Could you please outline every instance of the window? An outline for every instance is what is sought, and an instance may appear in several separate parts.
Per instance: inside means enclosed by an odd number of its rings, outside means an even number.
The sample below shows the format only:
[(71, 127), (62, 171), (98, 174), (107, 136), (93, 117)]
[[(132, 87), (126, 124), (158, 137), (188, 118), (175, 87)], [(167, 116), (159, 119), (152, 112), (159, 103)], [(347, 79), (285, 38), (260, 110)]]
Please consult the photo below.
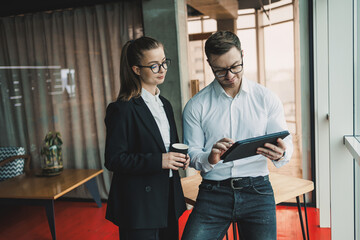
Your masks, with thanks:
[(203, 32), (215, 32), (217, 29), (217, 24), (216, 20), (212, 19), (204, 19), (203, 22)]
[(237, 34), (241, 40), (242, 48), (244, 54), (243, 59), (244, 57), (244, 65), (245, 63), (244, 72), (245, 76), (250, 80), (257, 81), (257, 57), (256, 36), (256, 32), (255, 28), (253, 29), (238, 30)]
[(268, 14), (262, 14), (263, 25), (269, 25), (275, 23), (277, 23), (289, 20), (289, 19), (293, 19), (293, 8), (292, 4), (288, 4), (281, 7), (274, 8), (267, 11)]
[(237, 34), (241, 42), (241, 47), (244, 53), (244, 75), (247, 79), (258, 82), (257, 70), (258, 72), (257, 59), (257, 42), (256, 19), (255, 10), (251, 11), (246, 11), (242, 10), (237, 13), (239, 13), (237, 21), (237, 30), (238, 28)]
[[(299, 20), (294, 12), (295, 6), (299, 1), (283, 0), (264, 7), (265, 11), (261, 10), (257, 10), (258, 25), (257, 36), (259, 42), (258, 51), (259, 60), (258, 58), (258, 82), (264, 85), (279, 96), (283, 104), (287, 125), (293, 137), (294, 152), (290, 163), (280, 168), (275, 168), (270, 162), (268, 165), (270, 171), (281, 173), (298, 177), (309, 176), (307, 169), (303, 169), (303, 162), (301, 130), (301, 99), (295, 97), (301, 95), (299, 85), (300, 77), (300, 73), (295, 71), (301, 66), (295, 66), (295, 60), (299, 58), (299, 49), (294, 46), (299, 40), (299, 35), (294, 31), (295, 24), (299, 24)], [(310, 162), (311, 158), (306, 160)]]
[[(204, 50), (204, 46), (206, 38), (203, 36), (199, 39), (197, 36), (196, 40), (190, 40), (189, 42), (188, 61), (189, 65), (188, 66), (191, 80), (199, 80), (199, 89), (201, 89), (208, 85), (214, 79), (211, 68), (206, 61), (206, 56)], [(210, 34), (213, 32), (217, 31), (217, 24), (216, 20), (210, 19), (207, 15), (202, 17), (195, 17), (188, 19), (188, 35), (200, 35), (204, 33)]]
[(188, 19), (188, 34), (192, 34), (210, 32), (215, 32), (217, 29), (217, 24), (216, 20), (212, 19), (211, 19), (207, 16), (203, 16), (205, 17), (194, 17), (190, 19)]
[(296, 133), (295, 118), (295, 91), (294, 87), (295, 83), (294, 76), (294, 46), (293, 25), (293, 21), (266, 27), (264, 28), (265, 50), (265, 68), (266, 76), (265, 85), (279, 96), (282, 101), (289, 129), (291, 133)]
[(249, 14), (239, 15), (237, 21), (237, 27), (238, 29), (249, 28), (254, 28), (255, 30), (255, 14), (253, 13), (251, 14)]

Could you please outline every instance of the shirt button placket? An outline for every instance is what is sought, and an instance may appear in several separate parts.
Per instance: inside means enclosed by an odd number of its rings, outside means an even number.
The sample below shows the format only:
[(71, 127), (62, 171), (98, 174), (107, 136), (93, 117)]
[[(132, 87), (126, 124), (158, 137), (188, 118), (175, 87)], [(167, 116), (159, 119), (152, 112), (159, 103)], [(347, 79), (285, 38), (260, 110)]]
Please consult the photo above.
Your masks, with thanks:
[[(234, 99), (231, 100), (230, 109), (230, 138), (234, 140), (237, 140), (235, 139), (234, 138), (234, 126), (233, 126), (235, 122), (234, 121), (233, 114), (234, 116), (233, 111), (233, 109)], [(234, 175), (234, 167), (232, 167), (231, 170), (231, 177), (235, 176)], [(232, 166), (234, 166), (234, 161), (232, 161)]]
[(234, 125), (233, 127), (234, 122), (233, 115), (233, 106), (234, 100), (232, 100), (230, 106), (230, 138), (233, 139), (234, 139), (234, 135), (233, 130), (234, 132)]

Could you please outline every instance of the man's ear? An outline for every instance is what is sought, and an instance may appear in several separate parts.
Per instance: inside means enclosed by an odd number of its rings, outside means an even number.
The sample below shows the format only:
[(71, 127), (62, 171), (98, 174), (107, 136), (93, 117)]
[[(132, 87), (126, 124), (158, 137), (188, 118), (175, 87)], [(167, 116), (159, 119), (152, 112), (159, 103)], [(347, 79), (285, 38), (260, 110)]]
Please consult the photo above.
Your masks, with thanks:
[(133, 72), (137, 75), (140, 75), (140, 67), (139, 67), (135, 65), (133, 66), (132, 67)]

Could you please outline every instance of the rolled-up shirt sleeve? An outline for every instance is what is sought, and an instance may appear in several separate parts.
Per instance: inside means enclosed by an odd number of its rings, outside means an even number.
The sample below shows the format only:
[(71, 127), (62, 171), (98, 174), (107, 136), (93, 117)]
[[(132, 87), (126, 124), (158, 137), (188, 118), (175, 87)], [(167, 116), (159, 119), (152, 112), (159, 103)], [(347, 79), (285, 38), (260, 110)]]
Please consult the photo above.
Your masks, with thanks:
[(184, 143), (190, 147), (188, 152), (191, 159), (190, 166), (196, 169), (205, 173), (213, 169), (213, 165), (208, 162), (208, 157), (210, 153), (204, 151), (205, 142), (205, 138), (204, 133), (201, 126), (201, 105), (194, 106), (192, 99), (187, 104), (184, 110), (183, 115), (183, 129)]

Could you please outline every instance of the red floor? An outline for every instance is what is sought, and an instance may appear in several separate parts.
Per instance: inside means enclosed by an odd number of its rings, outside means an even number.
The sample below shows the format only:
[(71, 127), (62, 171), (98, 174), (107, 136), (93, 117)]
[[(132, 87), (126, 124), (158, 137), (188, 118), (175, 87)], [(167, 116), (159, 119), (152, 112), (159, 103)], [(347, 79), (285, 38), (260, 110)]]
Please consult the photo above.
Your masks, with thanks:
[[(91, 202), (72, 202), (59, 200), (55, 202), (55, 219), (57, 238), (59, 240), (109, 240), (118, 239), (118, 229), (111, 223), (104, 219), (106, 204), (101, 208), (97, 208), (96, 204)], [(49, 229), (45, 212), (44, 207), (34, 206), (10, 206), (0, 205), (0, 240), (51, 240), (51, 234)], [(277, 206), (277, 212), (278, 240), (301, 240), (302, 236), (300, 224), (296, 207)], [(320, 229), (318, 226), (319, 222), (318, 210), (314, 208), (308, 208), (310, 239), (315, 240), (330, 240), (330, 229)], [(190, 211), (186, 211), (180, 219), (180, 233), (181, 235)]]

